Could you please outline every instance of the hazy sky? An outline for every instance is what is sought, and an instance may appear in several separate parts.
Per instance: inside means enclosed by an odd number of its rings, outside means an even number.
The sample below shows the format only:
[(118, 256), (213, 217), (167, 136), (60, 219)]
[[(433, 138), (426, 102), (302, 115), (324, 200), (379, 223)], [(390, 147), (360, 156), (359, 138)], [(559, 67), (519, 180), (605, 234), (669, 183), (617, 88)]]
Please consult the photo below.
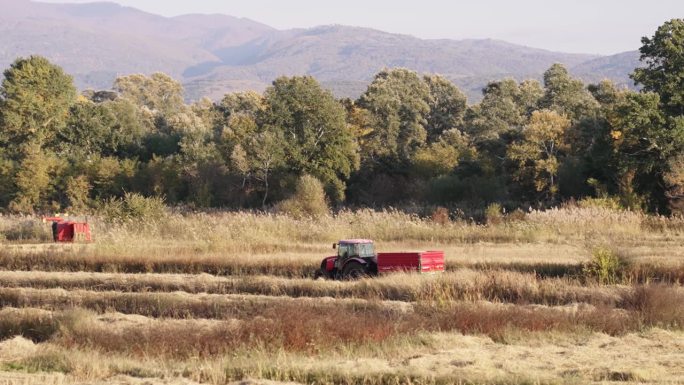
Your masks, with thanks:
[[(657, 27), (666, 20), (684, 17), (684, 0), (444, 0), (215, 0), (116, 0), (117, 3), (168, 16), (190, 13), (219, 13), (248, 18), (282, 29), (329, 24), (341, 24), (374, 28), (390, 32), (408, 34), (423, 38), (492, 38), (556, 51), (610, 54), (636, 49), (640, 46), (640, 38), (646, 35), (651, 36)], [(43, 0), (51, 2), (90, 2), (87, 0)]]

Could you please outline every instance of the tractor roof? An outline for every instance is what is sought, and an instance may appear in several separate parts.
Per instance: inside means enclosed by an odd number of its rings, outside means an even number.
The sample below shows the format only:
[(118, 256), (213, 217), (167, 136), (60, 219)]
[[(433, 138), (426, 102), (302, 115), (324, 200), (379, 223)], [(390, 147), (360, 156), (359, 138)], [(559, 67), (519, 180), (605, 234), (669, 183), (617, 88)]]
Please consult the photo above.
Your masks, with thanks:
[(340, 244), (362, 244), (373, 243), (373, 241), (372, 240), (364, 239), (348, 239), (344, 240), (340, 240)]

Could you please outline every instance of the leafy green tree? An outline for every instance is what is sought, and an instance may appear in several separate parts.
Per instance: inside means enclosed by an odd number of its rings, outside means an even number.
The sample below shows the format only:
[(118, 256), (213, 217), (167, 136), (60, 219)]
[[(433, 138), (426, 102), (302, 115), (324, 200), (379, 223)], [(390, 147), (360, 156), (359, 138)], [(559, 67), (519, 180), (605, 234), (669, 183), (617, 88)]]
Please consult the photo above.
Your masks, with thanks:
[(668, 162), (667, 171), (664, 175), (664, 180), (666, 188), (666, 197), (668, 201), (670, 211), (674, 214), (683, 215), (684, 213), (684, 154), (678, 154), (670, 159)]
[(649, 205), (651, 209), (666, 210), (667, 200), (678, 187), (672, 184), (677, 178), (679, 161), (678, 157), (684, 147), (684, 19), (673, 19), (660, 26), (651, 38), (644, 37), (640, 48), (642, 67), (636, 69), (632, 76), (636, 83), (643, 86), (643, 95), (629, 95), (617, 110), (617, 116), (613, 123), (618, 163), (622, 168), (622, 175), (633, 175), (633, 182), (637, 191), (650, 197)]
[[(112, 197), (118, 197), (123, 196), (124, 192), (131, 188), (131, 181), (138, 170), (139, 164), (135, 160), (127, 159), (122, 160), (112, 156), (104, 157), (99, 156), (92, 156), (88, 161), (83, 164), (83, 174), (87, 176), (90, 187), (88, 192), (92, 198), (100, 200)], [(81, 176), (79, 171), (75, 176)]]
[(623, 90), (618, 89), (614, 82), (610, 80), (604, 80), (596, 84), (592, 84), (587, 87), (588, 90), (599, 104), (605, 115), (606, 108), (610, 108), (616, 105), (620, 101), (622, 94), (624, 94)]
[(425, 179), (446, 175), (452, 173), (459, 164), (462, 159), (472, 159), (475, 155), (475, 149), (470, 145), (468, 137), (457, 129), (451, 129), (442, 133), (438, 140), (425, 147), (418, 150), (415, 154), (413, 158), (412, 170), (418, 178)]
[(218, 122), (214, 129), (217, 143), (219, 149), (225, 158), (232, 155), (235, 146), (240, 146), (244, 147), (247, 139), (259, 131), (259, 126), (257, 122), (258, 117), (262, 115), (265, 107), (263, 96), (255, 92), (249, 91), (245, 92), (234, 93), (226, 95), (216, 107), (220, 115)]
[(313, 77), (305, 76), (292, 78), (282, 77), (278, 79), (266, 90), (264, 102), (265, 107), (259, 118), (261, 129), (268, 132), (279, 132), (284, 142), (280, 145), (284, 148), (290, 170), (297, 175), (309, 174), (319, 179), (325, 184), (332, 199), (339, 202), (344, 198), (345, 181), (358, 166), (358, 156), (356, 146), (346, 123), (346, 114), (342, 105), (335, 100), (331, 92), (322, 89), (318, 82)]
[(247, 153), (244, 149), (241, 144), (237, 144), (233, 149), (230, 155), (230, 163), (231, 169), (235, 171), (240, 175), (242, 179), (241, 188), (245, 188), (248, 179), (250, 175), (251, 170), (249, 162)]
[(475, 142), (482, 142), (486, 141), (497, 140), (508, 131), (515, 130), (520, 130), (524, 124), (526, 119), (524, 112), (519, 103), (521, 99), (520, 89), (518, 83), (512, 79), (506, 79), (501, 81), (491, 82), (483, 89), (483, 99), (479, 105), (470, 109), (466, 120), (465, 131), (472, 137)]
[(373, 130), (368, 140), (370, 153), (363, 155), (370, 158), (387, 157), (408, 162), (415, 151), (426, 143), (428, 118), (432, 101), (429, 85), (414, 72), (406, 69), (381, 70), (358, 101), (358, 105), (370, 112), (372, 120), (371, 126)]
[(215, 107), (220, 116), (214, 126), (214, 133), (218, 151), (221, 153), (226, 163), (233, 166), (233, 170), (240, 174), (242, 181), (241, 188), (245, 188), (249, 174), (244, 160), (246, 156), (244, 149), (248, 139), (260, 130), (256, 120), (264, 111), (264, 99), (261, 94), (251, 91), (227, 94)]
[(89, 198), (90, 192), (92, 187), (89, 182), (87, 176), (83, 175), (69, 177), (66, 181), (66, 194), (68, 202), (68, 209), (72, 211), (83, 212), (89, 208), (91, 202)]
[(458, 165), (459, 157), (458, 149), (442, 141), (437, 141), (426, 147), (419, 149), (414, 155), (412, 168), (415, 174), (421, 178), (429, 178), (447, 174), (453, 170)]
[(47, 59), (39, 56), (17, 59), (4, 74), (4, 79), (0, 88), (0, 145), (10, 147), (15, 156), (21, 157), (21, 152), (34, 150), (20, 148), (25, 145), (30, 147), (34, 145), (41, 146), (52, 141), (55, 136), (64, 126), (68, 119), (69, 109), (76, 99), (76, 93), (72, 77), (68, 75), (59, 67), (50, 63)]
[(77, 102), (71, 109), (67, 123), (57, 134), (54, 147), (60, 150), (61, 153), (72, 154), (76, 154), (86, 156), (97, 154), (113, 155), (118, 149), (121, 144), (116, 136), (115, 128), (117, 120), (116, 116), (107, 108), (101, 104), (96, 104), (86, 100)]
[(238, 92), (225, 95), (217, 107), (226, 120), (235, 114), (245, 114), (256, 118), (256, 117), (264, 108), (264, 99), (262, 95), (253, 91), (247, 91), (243, 92)]
[(540, 102), (544, 96), (545, 91), (541, 84), (536, 80), (523, 80), (518, 87), (519, 91), (515, 100), (520, 111), (525, 117), (529, 118), (533, 112), (539, 109)]
[(684, 19), (673, 19), (662, 24), (651, 38), (646, 37), (642, 38), (642, 46), (640, 50), (641, 55), (640, 59), (644, 66), (636, 69), (632, 76), (637, 83), (643, 85), (644, 91), (658, 93), (660, 101), (666, 113), (671, 116), (684, 116)]
[(490, 82), (483, 90), (483, 99), (480, 104), (469, 107), (464, 120), (463, 131), (468, 134), (477, 151), (477, 158), (463, 163), (460, 171), (464, 176), (481, 175), (490, 178), (508, 178), (505, 168), (505, 163), (507, 148), (513, 142), (519, 139), (523, 127), (532, 111), (536, 109), (541, 92), (541, 87), (538, 82), (530, 81), (519, 84), (514, 79), (505, 79), (500, 81)]
[(362, 157), (371, 152), (371, 138), (374, 131), (372, 127), (372, 117), (370, 112), (364, 108), (360, 107), (356, 102), (349, 99), (343, 99), (342, 103), (346, 110), (347, 114), (347, 126), (355, 142), (358, 146), (360, 155)]
[(568, 117), (575, 124), (586, 118), (593, 117), (599, 108), (598, 104), (581, 80), (572, 78), (565, 67), (561, 64), (553, 64), (544, 74), (544, 79), (545, 93), (540, 102), (540, 107), (546, 109), (550, 109)]
[(183, 163), (188, 165), (217, 159), (218, 155), (213, 140), (213, 134), (211, 128), (206, 126), (204, 120), (193, 111), (193, 109), (187, 106), (183, 106), (175, 113), (170, 115), (167, 119), (167, 132), (175, 137), (179, 137), (178, 146), (178, 152), (183, 158)]
[(119, 98), (112, 101), (105, 101), (100, 105), (116, 118), (109, 134), (112, 138), (112, 142), (117, 144), (116, 151), (116, 155), (123, 158), (141, 157), (146, 152), (143, 147), (146, 138), (154, 129), (154, 122), (145, 114), (131, 101), (123, 98)]
[(285, 142), (281, 132), (277, 131), (264, 131), (253, 136), (247, 141), (246, 162), (250, 174), (261, 183), (263, 188), (262, 205), (265, 208), (269, 198), (269, 194), (271, 186), (270, 179), (274, 171), (285, 164), (285, 159), (286, 153), (283, 146)]
[(213, 129), (220, 121), (221, 113), (216, 104), (213, 103), (211, 99), (205, 97), (193, 103), (192, 103), (190, 107), (193, 113), (201, 120), (203, 125), (209, 129)]
[(212, 115), (208, 105), (203, 107), (196, 104), (192, 106), (184, 106), (167, 118), (168, 133), (179, 138), (177, 154), (171, 155), (177, 163), (179, 172), (185, 185), (186, 195), (180, 198), (199, 207), (210, 207), (215, 200), (214, 188), (216, 179), (221, 177), (223, 173), (211, 171), (223, 169), (224, 161), (214, 140), (214, 133), (211, 126), (212, 120), (207, 115)]
[(565, 141), (567, 145), (565, 152), (565, 161), (559, 165), (559, 176), (563, 176), (564, 182), (560, 184), (560, 193), (565, 197), (580, 197), (591, 192), (586, 180), (590, 177), (598, 177), (592, 167), (596, 162), (598, 154), (592, 152), (595, 148), (597, 136), (603, 131), (600, 105), (581, 80), (572, 78), (565, 67), (560, 64), (554, 64), (544, 73), (544, 94), (537, 104), (542, 108), (552, 110), (570, 119), (571, 125), (565, 135)]
[(527, 178), (531, 178), (536, 191), (544, 193), (549, 198), (553, 198), (558, 190), (556, 179), (561, 161), (560, 156), (568, 149), (564, 138), (571, 124), (569, 119), (552, 110), (541, 110), (533, 113), (523, 131), (523, 140), (510, 146), (508, 156), (511, 160), (517, 163), (516, 178), (521, 181)]
[(654, 93), (633, 93), (629, 92), (622, 103), (617, 105), (615, 114), (612, 120), (612, 130), (610, 134), (614, 142), (614, 155), (619, 175), (628, 188), (634, 188), (637, 193), (647, 196), (650, 200), (649, 205), (651, 209), (660, 210), (665, 210), (667, 205), (663, 188), (664, 184), (662, 177), (668, 171), (667, 166), (670, 159), (678, 154), (684, 139), (684, 124), (679, 124), (675, 121), (669, 121), (660, 108), (660, 97)]
[(120, 77), (115, 80), (113, 88), (124, 98), (130, 100), (140, 107), (144, 107), (153, 112), (158, 112), (164, 115), (168, 115), (178, 111), (184, 105), (183, 88), (180, 82), (163, 73), (158, 72), (153, 74), (149, 77), (141, 74), (137, 74)]
[[(177, 203), (182, 201), (186, 194), (184, 188), (180, 169), (178, 163), (174, 157), (161, 157), (154, 154), (149, 161), (141, 165), (139, 170), (134, 176), (134, 183), (135, 191), (141, 192), (145, 195), (156, 196), (164, 196), (169, 203)], [(119, 180), (125, 180), (127, 175), (122, 173), (112, 173), (110, 178), (105, 179), (113, 182)], [(117, 184), (113, 183), (105, 187), (118, 188)], [(120, 172), (126, 170), (122, 166)], [(107, 171), (106, 169), (99, 172)]]
[(184, 104), (183, 95), (183, 88), (181, 83), (162, 73), (155, 73), (149, 76), (138, 74), (120, 77), (115, 80), (113, 89), (120, 94), (122, 99), (130, 102), (139, 109), (139, 118), (144, 127), (148, 127), (143, 143), (144, 152), (141, 157), (147, 161), (155, 155), (168, 156), (178, 153), (181, 149), (180, 141), (187, 128), (186, 124), (190, 122), (194, 125), (195, 121), (203, 119), (197, 117), (192, 109)]
[[(577, 197), (593, 194), (604, 197), (608, 194), (623, 194), (620, 190), (622, 184), (615, 158), (614, 146), (615, 142), (614, 135), (618, 135), (613, 126), (618, 120), (617, 107), (624, 102), (627, 95), (632, 92), (625, 89), (620, 89), (611, 81), (605, 80), (597, 84), (588, 85), (588, 89), (599, 104), (599, 111), (596, 118), (593, 122), (587, 121), (578, 128), (583, 146), (580, 154), (575, 155), (579, 160), (573, 164), (566, 162), (569, 167), (568, 172), (581, 172), (583, 180), (574, 184), (571, 192), (566, 189), (565, 197)], [(591, 185), (587, 182), (591, 180)]]
[(14, 176), (16, 172), (16, 163), (13, 161), (0, 156), (0, 207), (7, 207), (12, 199), (16, 189), (16, 186), (14, 186)]
[(57, 162), (53, 155), (43, 152), (38, 145), (32, 144), (25, 148), (25, 154), (18, 167), (14, 179), (14, 183), (16, 190), (13, 198), (9, 205), (10, 210), (20, 213), (32, 213), (38, 209), (46, 208), (54, 191), (55, 171), (57, 167)]
[(463, 123), (463, 119), (467, 108), (467, 98), (450, 80), (438, 75), (424, 76), (424, 80), (427, 84), (430, 90), (431, 97), (429, 101), (430, 112), (427, 118), (427, 123), (426, 127), (428, 136), (427, 141), (430, 143), (437, 141), (442, 133), (448, 130), (460, 127)]

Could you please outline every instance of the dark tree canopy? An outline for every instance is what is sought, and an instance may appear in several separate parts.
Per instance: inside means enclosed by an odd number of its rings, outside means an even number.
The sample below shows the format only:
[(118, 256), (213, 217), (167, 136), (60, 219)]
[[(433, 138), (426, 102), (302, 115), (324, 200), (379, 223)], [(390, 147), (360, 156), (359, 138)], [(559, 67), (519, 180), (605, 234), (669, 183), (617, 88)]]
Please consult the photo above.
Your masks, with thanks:
[(668, 114), (675, 115), (684, 115), (684, 19), (673, 19), (661, 25), (651, 38), (646, 37), (642, 38), (642, 47), (640, 48), (641, 58), (640, 58), (645, 67), (636, 69), (632, 76), (635, 81), (643, 86), (645, 91), (654, 92), (659, 95), (662, 103)]
[(592, 199), (632, 209), (684, 212), (684, 22), (677, 18), (662, 25), (651, 38), (643, 38), (642, 66), (632, 76), (644, 88), (636, 92), (606, 81), (588, 85), (572, 76), (562, 64), (553, 64), (544, 74), (543, 84), (536, 80), (494, 79), (484, 88), (482, 102), (468, 105), (464, 94), (446, 77), (398, 68), (379, 71), (358, 100), (337, 100), (311, 76), (280, 77), (262, 93), (250, 91), (226, 94), (218, 102), (205, 98), (192, 103), (185, 102), (182, 84), (165, 74), (121, 76), (110, 90), (88, 90), (77, 96), (71, 77), (42, 57), (19, 58), (6, 72), (0, 91), (0, 212), (43, 212), (67, 208), (80, 211), (96, 210), (100, 201), (123, 196), (128, 192), (164, 196), (168, 204), (196, 207), (214, 207), (278, 209), (305, 196), (296, 185), (303, 180), (315, 188), (318, 201), (379, 207), (443, 205), (475, 214), (495, 201), (508, 209), (555, 206), (567, 200)]

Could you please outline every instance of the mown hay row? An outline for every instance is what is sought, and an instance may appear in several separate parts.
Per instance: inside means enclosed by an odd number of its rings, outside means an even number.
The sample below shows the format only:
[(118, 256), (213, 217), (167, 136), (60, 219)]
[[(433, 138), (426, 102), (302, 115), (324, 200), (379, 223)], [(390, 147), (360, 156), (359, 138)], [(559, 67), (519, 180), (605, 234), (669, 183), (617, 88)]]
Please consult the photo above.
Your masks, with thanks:
[[(248, 257), (234, 256), (202, 256), (188, 257), (168, 255), (161, 257), (97, 254), (86, 252), (63, 251), (57, 250), (34, 252), (25, 252), (2, 250), (0, 254), (0, 270), (11, 271), (42, 271), (115, 273), (138, 274), (152, 273), (157, 274), (208, 274), (218, 276), (257, 276), (262, 275), (292, 278), (312, 278), (319, 267), (320, 259), (307, 257), (252, 256)], [(583, 263), (529, 262), (475, 262), (451, 261), (447, 259), (447, 271), (455, 271), (463, 269), (490, 270), (504, 270), (522, 273), (530, 273), (542, 278), (583, 278)], [(646, 283), (653, 282), (681, 284), (684, 280), (684, 264), (668, 266), (642, 263), (638, 263), (626, 267), (621, 275), (625, 283)]]
[(18, 288), (55, 289), (134, 292), (161, 292), (182, 291), (187, 293), (228, 294), (250, 294), (276, 296), (354, 298), (377, 300), (422, 301), (486, 300), (522, 304), (563, 305), (580, 302), (598, 305), (615, 305), (630, 289), (623, 287), (587, 286), (576, 280), (558, 279), (542, 279), (534, 275), (499, 270), (481, 271), (466, 269), (460, 269), (435, 276), (424, 276), (413, 274), (396, 274), (374, 279), (344, 282), (260, 276), (234, 277), (218, 277), (206, 275), (127, 274), (105, 273), (21, 272), (0, 272), (0, 286)]
[(234, 295), (189, 294), (180, 292), (170, 293), (130, 293), (77, 290), (71, 291), (60, 289), (0, 288), (0, 307), (10, 307), (21, 308), (34, 307), (49, 310), (62, 310), (76, 308), (85, 308), (101, 313), (112, 311), (128, 314), (135, 314), (157, 318), (168, 318), (189, 319), (193, 318), (214, 319), (247, 319), (259, 316), (269, 309), (274, 309), (294, 303), (322, 312), (332, 309), (342, 308), (361, 311), (371, 309), (376, 309), (384, 314), (407, 311), (413, 308), (411, 304), (393, 301), (368, 301), (360, 299), (322, 299)]
[(125, 255), (93, 254), (89, 252), (80, 252), (53, 250), (34, 252), (23, 252), (4, 250), (0, 252), (0, 269), (10, 271), (36, 271), (90, 272), (125, 273), (134, 274), (147, 273), (170, 274), (199, 274), (203, 273), (220, 276), (243, 275), (269, 275), (287, 277), (311, 277), (320, 264), (318, 257), (315, 261), (303, 259), (265, 257), (261, 258), (247, 257), (212, 256), (183, 256), (165, 255), (161, 257), (153, 257), (146, 255)]
[[(289, 340), (287, 346), (305, 346), (314, 339), (325, 338), (328, 333), (340, 333), (339, 342), (361, 342), (368, 338), (381, 340), (397, 334), (410, 334), (422, 331), (456, 331), (473, 334), (484, 334), (498, 339), (512, 331), (553, 331), (568, 332), (587, 330), (617, 335), (654, 326), (681, 330), (684, 325), (684, 297), (679, 289), (657, 286), (640, 288), (626, 298), (622, 309), (603, 306), (550, 307), (535, 305), (509, 305), (480, 302), (422, 303), (412, 305), (388, 302), (372, 302), (357, 300), (302, 300), (273, 297), (249, 297), (146, 293), (124, 293), (21, 289), (0, 289), (0, 306), (37, 307), (48, 309), (62, 309), (85, 308), (101, 313), (111, 311), (155, 317), (168, 317), (186, 319), (198, 318), (224, 320), (241, 320), (251, 324), (259, 320), (259, 328), (249, 329), (250, 343), (270, 343), (273, 333), (287, 333)], [(138, 341), (146, 341), (143, 335), (137, 335)], [(161, 336), (155, 334), (148, 343)]]

